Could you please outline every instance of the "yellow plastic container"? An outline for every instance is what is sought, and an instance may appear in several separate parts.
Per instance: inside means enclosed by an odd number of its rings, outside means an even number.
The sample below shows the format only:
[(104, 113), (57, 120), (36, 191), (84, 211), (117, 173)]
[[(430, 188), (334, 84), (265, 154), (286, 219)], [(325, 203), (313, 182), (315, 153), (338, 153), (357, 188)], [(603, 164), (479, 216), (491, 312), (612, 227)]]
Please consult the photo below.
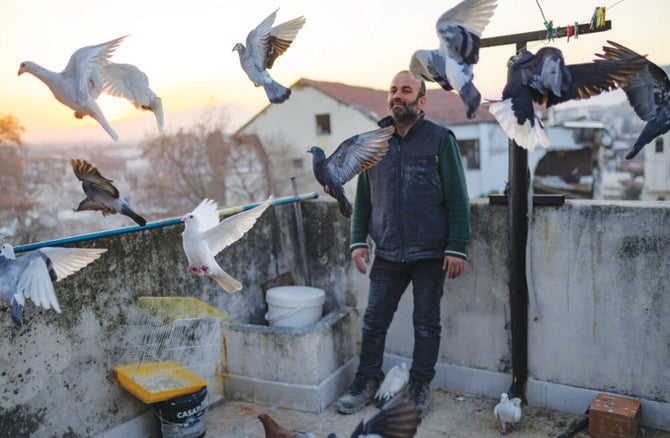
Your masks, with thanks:
[(208, 382), (187, 368), (183, 367), (175, 362), (165, 361), (167, 362), (154, 362), (138, 364), (122, 365), (114, 367), (121, 386), (145, 403), (151, 404), (194, 393), (206, 386)]

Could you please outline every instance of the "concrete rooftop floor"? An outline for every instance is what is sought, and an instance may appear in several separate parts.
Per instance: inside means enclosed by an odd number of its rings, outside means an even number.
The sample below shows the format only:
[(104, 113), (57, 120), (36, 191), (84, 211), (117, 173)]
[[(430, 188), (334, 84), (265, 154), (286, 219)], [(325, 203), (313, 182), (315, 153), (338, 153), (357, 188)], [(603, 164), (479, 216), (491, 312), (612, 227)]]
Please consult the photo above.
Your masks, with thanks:
[[(263, 428), (256, 416), (261, 413), (268, 413), (282, 426), (316, 434), (320, 438), (324, 438), (333, 431), (340, 438), (348, 438), (358, 423), (363, 419), (367, 420), (378, 411), (372, 404), (357, 413), (349, 415), (340, 415), (333, 404), (319, 414), (292, 410), (243, 402), (223, 401), (210, 406), (206, 413), (207, 437), (261, 438), (265, 437)], [(489, 398), (437, 389), (433, 391), (433, 397), (429, 411), (419, 427), (416, 438), (472, 437), (493, 438), (501, 437), (499, 425), (493, 416), (493, 409), (497, 401)], [(514, 438), (547, 437), (556, 437), (567, 430), (573, 421), (585, 417), (540, 408), (524, 406), (522, 419), (508, 436)], [(646, 438), (670, 438), (670, 432), (645, 429), (640, 436)], [(586, 438), (590, 436), (587, 429), (573, 436), (577, 438)]]

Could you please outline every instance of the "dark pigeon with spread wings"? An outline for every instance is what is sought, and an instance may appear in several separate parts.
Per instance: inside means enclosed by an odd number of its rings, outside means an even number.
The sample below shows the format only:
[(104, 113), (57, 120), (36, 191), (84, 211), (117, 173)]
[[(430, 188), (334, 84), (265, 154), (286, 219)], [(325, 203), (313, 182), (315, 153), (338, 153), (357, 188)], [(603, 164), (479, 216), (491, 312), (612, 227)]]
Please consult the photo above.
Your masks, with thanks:
[(464, 0), (444, 13), (438, 20), (436, 24), (436, 29), (440, 45), (438, 50), (419, 50), (414, 53), (410, 62), (410, 71), (416, 78), (420, 77), (428, 81), (436, 82), (446, 91), (454, 90), (458, 92), (466, 107), (467, 118), (474, 118), (481, 101), (481, 95), (472, 82), (473, 72), (473, 65), (479, 61), (480, 36), (495, 11), (497, 0)]
[(535, 54), (523, 49), (519, 55), (511, 60), (508, 71), (507, 82), (502, 93), (502, 101), (491, 104), (489, 109), (508, 136), (520, 146), (533, 151), (536, 145), (549, 146), (541, 123), (535, 114), (533, 104), (544, 105), (548, 108), (554, 105), (574, 99), (584, 99), (622, 87), (646, 66), (644, 58), (629, 59), (625, 61), (597, 59), (588, 63), (566, 65), (561, 51), (553, 47), (543, 47)]
[(308, 152), (313, 154), (312, 162), (314, 177), (322, 185), (323, 190), (338, 201), (340, 211), (347, 219), (352, 213), (352, 207), (344, 192), (344, 184), (363, 171), (372, 167), (379, 162), (388, 150), (388, 141), (395, 129), (392, 125), (387, 127), (363, 133), (350, 137), (340, 144), (333, 154), (327, 158), (323, 149), (313, 146)]
[(141, 226), (146, 225), (146, 220), (130, 208), (128, 202), (121, 198), (118, 189), (113, 185), (113, 181), (102, 176), (98, 170), (90, 163), (84, 160), (78, 159), (72, 159), (71, 164), (77, 178), (82, 181), (82, 187), (87, 197), (81, 201), (75, 211), (94, 210), (101, 210), (103, 215), (120, 213), (129, 217)]
[(421, 420), (419, 414), (416, 404), (412, 401), (407, 392), (399, 393), (385, 405), (371, 418), (367, 422), (361, 421), (352, 434), (350, 438), (381, 437), (408, 438), (414, 437), (416, 433)]
[(285, 22), (273, 27), (274, 22), (278, 9), (266, 18), (254, 29), (248, 35), (246, 39), (246, 48), (243, 44), (237, 43), (232, 50), (238, 52), (241, 66), (255, 86), (263, 86), (269, 101), (277, 104), (283, 102), (289, 98), (291, 90), (276, 82), (267, 72), (273, 65), (278, 56), (285, 52), (291, 44), (306, 21), (303, 16)]
[[(650, 61), (646, 60), (646, 66), (638, 75), (631, 78), (623, 88), (629, 102), (640, 119), (647, 122), (635, 143), (625, 158), (632, 159), (640, 152), (643, 147), (654, 139), (670, 130), (670, 81), (665, 71)], [(632, 50), (612, 41), (607, 41), (612, 47), (603, 46), (604, 54), (596, 55), (605, 59), (624, 61), (643, 57)]]

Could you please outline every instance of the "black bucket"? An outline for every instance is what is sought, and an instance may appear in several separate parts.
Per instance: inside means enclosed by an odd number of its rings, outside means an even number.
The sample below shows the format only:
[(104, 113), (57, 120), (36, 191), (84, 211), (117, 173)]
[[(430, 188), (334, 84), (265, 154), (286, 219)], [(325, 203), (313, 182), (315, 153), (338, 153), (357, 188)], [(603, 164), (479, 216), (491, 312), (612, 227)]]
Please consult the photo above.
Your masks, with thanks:
[(163, 438), (200, 438), (205, 436), (206, 428), (205, 415), (207, 407), (207, 388), (203, 387), (199, 392), (152, 404), (157, 421), (159, 430), (159, 436)]

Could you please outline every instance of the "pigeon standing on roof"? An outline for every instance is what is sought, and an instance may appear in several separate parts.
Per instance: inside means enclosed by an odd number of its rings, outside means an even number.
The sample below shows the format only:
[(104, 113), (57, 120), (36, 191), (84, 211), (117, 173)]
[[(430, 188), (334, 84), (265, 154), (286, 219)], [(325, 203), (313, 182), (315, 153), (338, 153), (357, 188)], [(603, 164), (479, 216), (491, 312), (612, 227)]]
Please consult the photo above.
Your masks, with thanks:
[(265, 434), (265, 438), (318, 438), (315, 434), (306, 432), (298, 431), (281, 426), (269, 415), (265, 413), (261, 413), (257, 417), (264, 427)]
[(248, 35), (246, 39), (246, 47), (241, 43), (237, 43), (232, 50), (238, 52), (241, 66), (255, 86), (263, 86), (269, 100), (273, 103), (282, 103), (289, 98), (291, 90), (276, 82), (266, 70), (271, 69), (277, 57), (284, 53), (296, 37), (305, 22), (305, 18), (302, 16), (277, 25), (273, 27), (274, 22), (278, 9), (266, 18), (254, 29)]
[(380, 385), (374, 397), (379, 401), (379, 406), (384, 406), (393, 396), (401, 391), (405, 387), (409, 380), (409, 372), (406, 363), (402, 361), (402, 363), (391, 368)]
[(31, 299), (35, 305), (47, 309), (53, 308), (57, 313), (62, 313), (52, 282), (58, 281), (78, 271), (100, 257), (108, 249), (47, 247), (27, 252), (17, 259), (11, 244), (3, 244), (0, 250), (0, 299), (10, 304), (12, 321), (18, 330), (23, 330), (23, 311), (26, 298)]
[(138, 225), (142, 226), (146, 225), (146, 220), (132, 209), (126, 200), (122, 199), (117, 188), (113, 185), (113, 181), (102, 176), (96, 167), (87, 161), (79, 159), (71, 159), (71, 165), (76, 176), (82, 183), (82, 187), (87, 197), (80, 202), (75, 211), (94, 210), (101, 210), (103, 216), (120, 213), (133, 219)]
[(102, 73), (114, 51), (126, 36), (124, 36), (101, 44), (80, 48), (72, 54), (68, 63), (63, 71), (59, 73), (51, 71), (31, 61), (25, 61), (20, 64), (18, 75), (29, 72), (47, 85), (57, 100), (74, 110), (75, 117), (80, 119), (85, 116), (89, 116), (96, 120), (114, 140), (118, 140), (118, 136), (108, 123), (96, 100), (102, 92), (104, 87), (104, 82)]
[[(629, 102), (640, 119), (647, 122), (634, 144), (631, 151), (626, 155), (625, 159), (632, 159), (640, 152), (643, 147), (654, 139), (670, 130), (670, 81), (665, 71), (655, 64), (645, 59), (647, 65), (638, 75), (631, 78), (623, 88)], [(611, 46), (603, 46), (604, 54), (596, 54), (600, 57), (606, 59), (624, 61), (641, 58), (642, 56), (630, 49), (612, 41), (607, 41)]]
[(163, 135), (164, 121), (164, 117), (161, 98), (156, 95), (149, 87), (149, 83), (147, 75), (135, 66), (130, 64), (108, 63), (103, 71), (104, 88), (104, 92), (110, 95), (123, 98), (129, 100), (137, 109), (153, 111), (156, 120), (158, 129), (160, 134)]
[(510, 400), (507, 393), (502, 393), (500, 401), (494, 408), (494, 417), (500, 422), (502, 430), (502, 435), (506, 435), (508, 432), (507, 426), (509, 425), (511, 429), (514, 424), (520, 421), (522, 415), (521, 406), (521, 399), (516, 397), (511, 399)]
[(338, 201), (340, 213), (347, 218), (352, 215), (352, 207), (344, 191), (344, 184), (363, 171), (372, 167), (379, 162), (388, 150), (388, 141), (396, 128), (392, 126), (382, 128), (355, 135), (342, 142), (337, 148), (333, 154), (326, 158), (324, 150), (316, 146), (311, 147), (308, 152), (312, 154), (312, 165), (315, 178), (323, 188), (323, 190)]
[(578, 64), (566, 65), (561, 51), (553, 47), (543, 47), (534, 54), (524, 49), (518, 55), (510, 60), (508, 71), (507, 82), (502, 93), (502, 101), (492, 103), (489, 109), (509, 138), (513, 139), (519, 146), (532, 151), (539, 144), (547, 148), (548, 141), (539, 118), (535, 115), (533, 104), (544, 105), (548, 108), (554, 105), (574, 99), (584, 99), (622, 87), (647, 65), (643, 57), (622, 61), (597, 59), (591, 62)]
[(437, 33), (440, 44), (439, 49), (433, 50), (419, 50), (414, 53), (410, 62), (410, 71), (416, 79), (420, 77), (426, 80), (436, 82), (446, 91), (454, 90), (458, 92), (466, 107), (467, 118), (474, 118), (481, 101), (481, 95), (472, 82), (473, 74), (473, 67), (479, 60), (480, 37), (484, 29), (491, 19), (497, 5), (497, 0), (464, 0), (441, 15), (436, 24)]
[(260, 216), (270, 205), (271, 198), (265, 202), (253, 208), (227, 218), (220, 222), (216, 202), (210, 199), (204, 199), (193, 211), (182, 216), (181, 220), (185, 225), (183, 236), (183, 248), (189, 263), (188, 272), (213, 278), (225, 291), (231, 293), (242, 289), (242, 284), (223, 270), (216, 261), (215, 256), (224, 249), (242, 237), (255, 223)]

